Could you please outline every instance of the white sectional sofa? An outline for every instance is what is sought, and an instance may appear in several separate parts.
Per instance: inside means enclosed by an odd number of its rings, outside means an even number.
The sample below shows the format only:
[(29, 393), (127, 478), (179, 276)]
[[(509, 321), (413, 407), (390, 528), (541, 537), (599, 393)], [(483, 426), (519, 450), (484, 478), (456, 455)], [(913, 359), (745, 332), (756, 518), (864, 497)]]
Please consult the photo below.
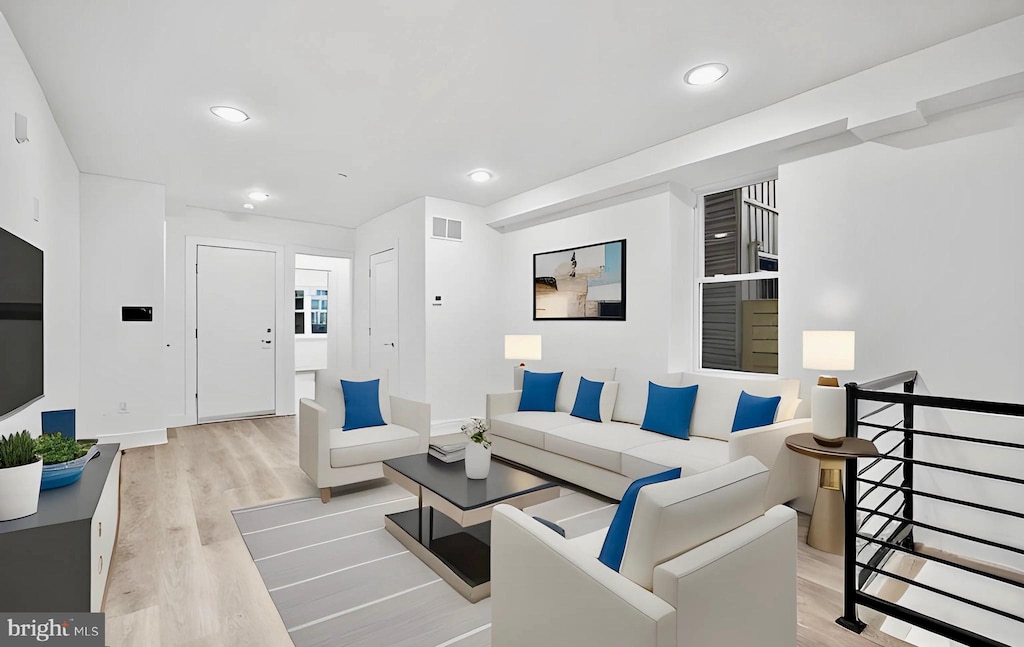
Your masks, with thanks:
[[(554, 412), (518, 411), (521, 391), (487, 395), (487, 412), (495, 455), (538, 470), (618, 500), (633, 480), (679, 466), (686, 477), (752, 455), (772, 471), (764, 502), (768, 506), (790, 501), (802, 493), (791, 469), (792, 454), (784, 446), (786, 436), (811, 431), (810, 419), (793, 419), (800, 401), (798, 379), (767, 379), (684, 373), (649, 375), (622, 369), (592, 369), (584, 370), (564, 370), (558, 389)], [(688, 441), (641, 429), (646, 408), (648, 381), (663, 386), (698, 386)], [(736, 407), (741, 391), (762, 397), (781, 396), (774, 424), (731, 433)], [(581, 376), (605, 383), (600, 404), (602, 423), (570, 416)], [(542, 372), (558, 372), (547, 367)]]

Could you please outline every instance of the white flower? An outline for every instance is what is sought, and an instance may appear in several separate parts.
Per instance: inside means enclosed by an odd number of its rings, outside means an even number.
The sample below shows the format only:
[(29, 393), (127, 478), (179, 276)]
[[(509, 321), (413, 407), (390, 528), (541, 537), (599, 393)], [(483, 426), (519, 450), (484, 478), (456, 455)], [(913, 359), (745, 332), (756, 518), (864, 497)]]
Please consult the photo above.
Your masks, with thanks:
[(480, 444), (487, 448), (491, 446), (491, 440), (487, 438), (486, 433), (489, 429), (489, 425), (487, 421), (481, 418), (474, 417), (462, 425), (461, 429), (472, 441)]

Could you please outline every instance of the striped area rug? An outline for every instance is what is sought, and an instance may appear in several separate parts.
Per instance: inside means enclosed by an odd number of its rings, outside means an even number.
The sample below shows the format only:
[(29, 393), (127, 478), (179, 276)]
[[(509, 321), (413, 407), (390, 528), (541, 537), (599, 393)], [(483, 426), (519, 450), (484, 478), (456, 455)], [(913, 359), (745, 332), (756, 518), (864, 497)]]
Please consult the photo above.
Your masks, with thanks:
[[(328, 646), (365, 647), (481, 647), (490, 645), (490, 598), (472, 605), (384, 530), (384, 515), (415, 508), (417, 498), (390, 482), (383, 479), (340, 491), (325, 505), (318, 498), (300, 499), (233, 511), (235, 522), (296, 647)], [(525, 509), (528, 513), (560, 523), (570, 538), (608, 526), (617, 504), (562, 487), (559, 498)]]

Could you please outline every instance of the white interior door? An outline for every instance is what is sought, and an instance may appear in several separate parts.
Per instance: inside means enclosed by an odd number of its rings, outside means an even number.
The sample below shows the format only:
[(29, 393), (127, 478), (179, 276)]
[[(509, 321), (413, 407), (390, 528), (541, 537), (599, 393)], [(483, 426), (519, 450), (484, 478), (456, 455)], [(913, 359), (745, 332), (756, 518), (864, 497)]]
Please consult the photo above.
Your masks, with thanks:
[(390, 383), (393, 392), (397, 391), (399, 374), (398, 319), (398, 267), (396, 249), (390, 249), (370, 256), (370, 365), (374, 370), (387, 369)]
[(199, 422), (242, 418), (276, 413), (276, 256), (274, 252), (201, 245), (197, 245), (196, 285), (197, 305), (197, 409)]

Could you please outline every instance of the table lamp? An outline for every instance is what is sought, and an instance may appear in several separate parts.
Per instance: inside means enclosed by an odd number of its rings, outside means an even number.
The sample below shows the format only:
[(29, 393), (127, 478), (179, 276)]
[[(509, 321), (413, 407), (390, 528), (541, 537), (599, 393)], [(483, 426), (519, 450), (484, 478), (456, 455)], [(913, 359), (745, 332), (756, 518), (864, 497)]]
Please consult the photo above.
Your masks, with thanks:
[(504, 358), (510, 360), (520, 360), (520, 364), (514, 368), (514, 390), (522, 390), (523, 374), (526, 365), (524, 360), (542, 360), (542, 339), (540, 335), (507, 334), (504, 338), (505, 349)]
[[(839, 446), (845, 436), (846, 400), (845, 389), (839, 386), (839, 379), (833, 376), (822, 375), (813, 389), (811, 417), (815, 440), (823, 446)], [(845, 371), (854, 369), (855, 349), (855, 331), (803, 331), (803, 368), (827, 371)]]

